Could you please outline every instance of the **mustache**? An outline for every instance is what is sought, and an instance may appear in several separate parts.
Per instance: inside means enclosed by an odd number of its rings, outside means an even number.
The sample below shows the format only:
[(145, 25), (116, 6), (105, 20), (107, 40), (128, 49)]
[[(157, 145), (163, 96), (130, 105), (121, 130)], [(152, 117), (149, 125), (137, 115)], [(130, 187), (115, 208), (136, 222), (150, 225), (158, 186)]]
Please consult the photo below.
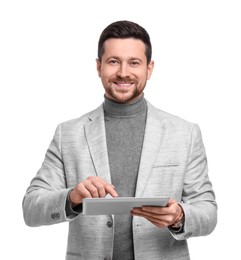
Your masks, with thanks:
[(119, 77), (114, 77), (110, 80), (112, 81), (116, 81), (118, 82), (129, 83), (134, 82), (137, 80), (135, 78), (129, 77), (121, 77), (117, 76)]

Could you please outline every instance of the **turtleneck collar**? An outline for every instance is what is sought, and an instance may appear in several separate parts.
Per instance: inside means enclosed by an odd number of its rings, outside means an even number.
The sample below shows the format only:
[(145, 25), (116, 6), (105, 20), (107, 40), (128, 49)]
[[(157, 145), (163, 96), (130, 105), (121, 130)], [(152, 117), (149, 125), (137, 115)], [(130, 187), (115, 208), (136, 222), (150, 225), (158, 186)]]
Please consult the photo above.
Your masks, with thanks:
[(133, 116), (140, 113), (141, 112), (145, 112), (146, 110), (146, 106), (147, 106), (144, 98), (144, 94), (141, 95), (141, 96), (132, 103), (125, 104), (121, 103), (119, 103), (104, 96), (104, 104), (103, 102), (104, 112), (106, 113), (113, 116), (117, 116), (126, 117)]

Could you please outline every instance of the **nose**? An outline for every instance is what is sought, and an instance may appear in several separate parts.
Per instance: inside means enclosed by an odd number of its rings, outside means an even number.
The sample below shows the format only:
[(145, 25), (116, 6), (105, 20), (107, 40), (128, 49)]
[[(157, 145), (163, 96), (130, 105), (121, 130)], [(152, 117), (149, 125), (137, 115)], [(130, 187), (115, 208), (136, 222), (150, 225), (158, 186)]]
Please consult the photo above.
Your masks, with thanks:
[(128, 64), (122, 63), (119, 67), (117, 72), (117, 76), (123, 78), (128, 77), (130, 74), (128, 66)]

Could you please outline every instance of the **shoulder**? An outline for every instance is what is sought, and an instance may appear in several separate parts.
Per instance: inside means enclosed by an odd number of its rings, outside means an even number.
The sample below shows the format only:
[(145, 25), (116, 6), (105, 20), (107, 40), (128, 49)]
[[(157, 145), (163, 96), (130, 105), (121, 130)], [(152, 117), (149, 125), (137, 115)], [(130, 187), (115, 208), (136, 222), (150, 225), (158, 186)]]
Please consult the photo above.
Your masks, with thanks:
[(190, 145), (193, 140), (197, 140), (197, 142), (202, 142), (202, 136), (201, 131), (198, 124), (188, 121), (180, 117), (161, 110), (157, 108), (152, 105), (147, 101), (148, 107), (147, 122), (153, 131), (160, 131), (162, 134), (162, 139), (164, 143), (169, 144), (171, 143), (177, 147), (190, 147)]
[(146, 100), (148, 107), (148, 115), (152, 118), (154, 122), (161, 125), (162, 126), (164, 126), (176, 129), (193, 129), (193, 128), (196, 124), (192, 122), (186, 120), (178, 116), (164, 111), (154, 106), (149, 102)]
[(100, 106), (93, 110), (89, 112), (84, 114), (80, 117), (68, 120), (68, 121), (63, 122), (58, 125), (58, 128), (61, 128), (62, 131), (78, 131), (84, 127), (84, 125), (88, 124), (90, 122), (95, 118), (97, 118), (103, 115), (103, 107), (101, 104)]

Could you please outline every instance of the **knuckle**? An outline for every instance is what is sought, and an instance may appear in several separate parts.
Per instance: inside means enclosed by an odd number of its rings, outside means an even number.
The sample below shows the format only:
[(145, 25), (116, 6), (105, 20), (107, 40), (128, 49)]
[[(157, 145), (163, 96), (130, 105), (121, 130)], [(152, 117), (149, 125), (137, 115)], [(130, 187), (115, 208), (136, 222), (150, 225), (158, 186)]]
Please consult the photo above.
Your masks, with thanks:
[(97, 189), (101, 191), (105, 190), (104, 185), (103, 186), (100, 182), (99, 184), (98, 182)]
[(97, 193), (98, 189), (96, 187), (92, 187), (91, 190), (92, 193)]
[(80, 183), (76, 185), (76, 188), (77, 190), (81, 190), (83, 187), (84, 186), (82, 182), (80, 182)]
[(81, 195), (83, 196), (81, 197), (88, 198), (86, 197), (91, 197), (88, 191), (82, 191)]
[(88, 182), (89, 181), (92, 181), (94, 178), (94, 176), (91, 176), (87, 177)]

